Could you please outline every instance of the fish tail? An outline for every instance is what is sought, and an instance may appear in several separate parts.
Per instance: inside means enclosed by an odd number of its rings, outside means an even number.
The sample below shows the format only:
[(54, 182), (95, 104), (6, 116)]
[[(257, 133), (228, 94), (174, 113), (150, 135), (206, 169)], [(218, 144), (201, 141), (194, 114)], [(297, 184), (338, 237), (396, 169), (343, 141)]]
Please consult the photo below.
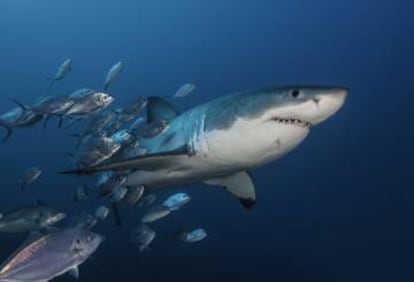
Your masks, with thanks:
[(6, 131), (6, 133), (2, 140), (3, 143), (5, 143), (10, 137), (12, 135), (13, 129), (9, 126), (3, 123), (0, 123), (0, 127), (3, 127)]
[(24, 111), (28, 111), (30, 109), (18, 100), (16, 99), (12, 99), (12, 102), (15, 104)]
[(115, 218), (115, 224), (118, 226), (122, 226), (122, 221), (119, 213), (119, 209), (117, 204), (116, 203), (112, 203), (111, 206), (111, 208), (113, 212), (113, 214)]

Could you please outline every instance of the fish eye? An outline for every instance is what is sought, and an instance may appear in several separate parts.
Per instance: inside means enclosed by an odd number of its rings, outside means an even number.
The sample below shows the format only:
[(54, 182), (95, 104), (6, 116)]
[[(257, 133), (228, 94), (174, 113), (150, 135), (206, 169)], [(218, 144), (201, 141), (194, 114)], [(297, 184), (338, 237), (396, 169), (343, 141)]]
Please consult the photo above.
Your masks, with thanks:
[(81, 244), (81, 240), (80, 239), (76, 239), (75, 242), (78, 246), (79, 245)]
[(295, 98), (299, 97), (300, 93), (301, 92), (297, 89), (295, 89), (291, 92), (291, 96), (294, 98)]

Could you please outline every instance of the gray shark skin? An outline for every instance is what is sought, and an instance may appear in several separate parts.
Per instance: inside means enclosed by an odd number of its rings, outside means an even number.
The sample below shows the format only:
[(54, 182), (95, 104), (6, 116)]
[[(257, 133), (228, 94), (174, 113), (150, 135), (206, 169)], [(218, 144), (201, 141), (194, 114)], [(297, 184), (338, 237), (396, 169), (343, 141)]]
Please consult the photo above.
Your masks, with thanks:
[(44, 282), (49, 281), (56, 277), (68, 272), (77, 278), (79, 275), (78, 266), (88, 259), (91, 254), (94, 253), (102, 241), (102, 237), (88, 230), (72, 228), (45, 235), (40, 237), (25, 244), (2, 265), (0, 271), (0, 282)]
[(202, 182), (209, 184), (222, 186), (239, 199), (246, 208), (252, 208), (256, 198), (254, 184), (248, 172), (249, 170), (281, 158), (299, 145), (308, 135), (312, 127), (328, 119), (342, 107), (348, 93), (347, 88), (314, 86), (306, 87), (293, 87), (271, 88), (255, 92), (237, 93), (221, 97), (191, 109), (179, 115), (159, 98), (149, 98), (147, 107), (150, 122), (156, 122), (157, 116), (170, 123), (161, 133), (150, 138), (140, 138), (140, 145), (148, 149), (146, 155), (84, 169), (66, 172), (64, 173), (91, 173), (107, 170), (130, 171), (126, 185), (132, 186), (144, 185), (148, 190), (172, 187)]

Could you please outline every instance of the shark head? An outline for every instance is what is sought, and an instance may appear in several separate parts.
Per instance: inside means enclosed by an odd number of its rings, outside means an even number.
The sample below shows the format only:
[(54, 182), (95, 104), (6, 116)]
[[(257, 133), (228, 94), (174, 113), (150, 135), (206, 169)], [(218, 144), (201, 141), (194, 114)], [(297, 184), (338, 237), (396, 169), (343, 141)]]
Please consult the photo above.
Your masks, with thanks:
[(326, 120), (338, 111), (343, 105), (348, 93), (348, 89), (336, 87), (287, 87), (271, 89), (256, 93), (251, 93), (240, 96), (238, 103), (250, 105), (245, 112), (253, 119), (258, 119), (262, 121), (271, 121), (289, 126), (310, 127), (318, 124)]
[(274, 160), (286, 154), (302, 142), (308, 134), (312, 127), (326, 120), (337, 112), (344, 103), (349, 90), (339, 87), (322, 87), (313, 86), (309, 87), (293, 87), (273, 88), (255, 92), (235, 94), (231, 99), (221, 102), (213, 116), (209, 120), (207, 126), (208, 131), (205, 146), (214, 152), (219, 162), (226, 162), (234, 164), (239, 164), (243, 167), (249, 165), (254, 166)]

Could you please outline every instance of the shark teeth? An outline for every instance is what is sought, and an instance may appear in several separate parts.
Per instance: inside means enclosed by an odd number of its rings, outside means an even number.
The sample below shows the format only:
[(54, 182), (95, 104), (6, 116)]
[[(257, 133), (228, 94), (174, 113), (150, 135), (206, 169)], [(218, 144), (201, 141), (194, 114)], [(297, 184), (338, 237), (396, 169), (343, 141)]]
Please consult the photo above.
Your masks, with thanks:
[(272, 120), (279, 123), (286, 124), (297, 125), (303, 127), (310, 128), (312, 123), (304, 121), (298, 119), (290, 118), (286, 118), (274, 117), (270, 120)]

